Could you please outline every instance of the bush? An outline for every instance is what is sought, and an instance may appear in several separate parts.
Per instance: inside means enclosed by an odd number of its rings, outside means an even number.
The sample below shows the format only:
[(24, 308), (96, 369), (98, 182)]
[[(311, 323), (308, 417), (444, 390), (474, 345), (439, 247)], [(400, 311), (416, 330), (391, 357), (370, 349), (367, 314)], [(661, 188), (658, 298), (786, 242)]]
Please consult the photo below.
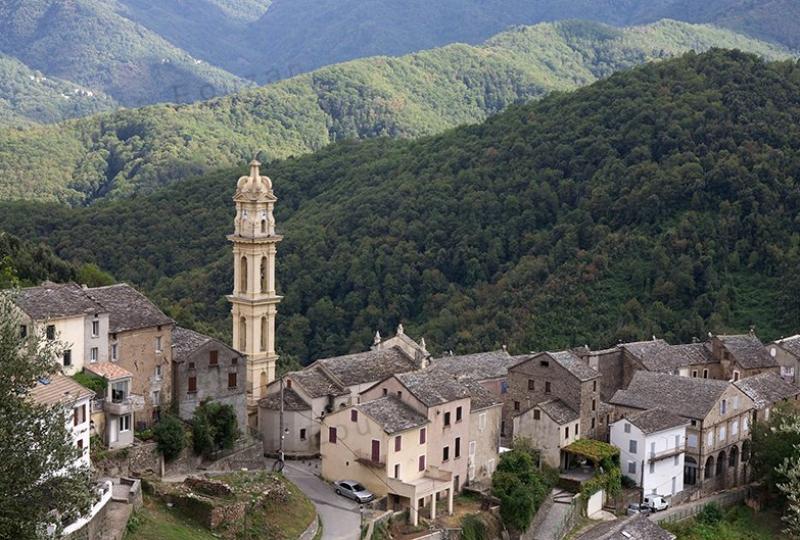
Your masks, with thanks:
[(153, 435), (158, 444), (158, 448), (167, 460), (173, 459), (179, 455), (185, 446), (185, 436), (183, 424), (177, 417), (170, 415), (166, 415), (153, 429)]
[(486, 540), (487, 536), (486, 525), (478, 514), (468, 514), (462, 519), (461, 523), (462, 531), (461, 536), (462, 540)]
[(104, 378), (82, 371), (73, 375), (72, 378), (81, 385), (95, 392), (97, 398), (102, 398), (106, 396), (107, 382)]
[(623, 475), (621, 478), (621, 483), (622, 487), (627, 488), (633, 488), (637, 485), (635, 481), (629, 477)]
[(232, 406), (213, 402), (204, 402), (195, 410), (192, 423), (193, 446), (194, 452), (198, 455), (210, 453), (222, 449), (232, 448), (234, 443), (240, 434), (236, 414)]
[(719, 506), (714, 503), (709, 503), (703, 507), (696, 517), (697, 522), (709, 525), (713, 525), (720, 522), (724, 516)]
[(520, 446), (515, 445), (514, 449), (502, 455), (496, 471), (492, 479), (492, 493), (500, 499), (500, 511), (501, 517), (506, 526), (518, 531), (523, 531), (527, 529), (536, 511), (544, 500), (551, 486), (548, 482), (549, 478), (536, 468), (533, 456), (524, 445)]

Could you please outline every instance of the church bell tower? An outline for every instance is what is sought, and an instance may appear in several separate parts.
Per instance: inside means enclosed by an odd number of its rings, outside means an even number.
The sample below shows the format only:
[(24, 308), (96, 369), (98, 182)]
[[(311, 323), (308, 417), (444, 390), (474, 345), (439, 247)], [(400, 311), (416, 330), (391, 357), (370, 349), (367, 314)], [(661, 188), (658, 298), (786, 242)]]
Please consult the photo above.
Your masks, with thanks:
[(253, 411), (259, 399), (266, 395), (266, 386), (275, 379), (276, 364), (278, 357), (275, 352), (275, 322), (278, 304), (282, 298), (276, 294), (275, 269), (277, 245), (283, 238), (275, 233), (274, 206), (277, 200), (273, 192), (270, 178), (260, 175), (260, 163), (254, 159), (250, 164), (250, 174), (239, 179), (234, 199), (236, 210), (234, 233), (227, 238), (233, 243), (234, 267), (234, 281), (233, 294), (227, 296), (232, 305), (233, 334), (233, 347), (246, 356), (247, 370), (246, 386), (249, 411)]

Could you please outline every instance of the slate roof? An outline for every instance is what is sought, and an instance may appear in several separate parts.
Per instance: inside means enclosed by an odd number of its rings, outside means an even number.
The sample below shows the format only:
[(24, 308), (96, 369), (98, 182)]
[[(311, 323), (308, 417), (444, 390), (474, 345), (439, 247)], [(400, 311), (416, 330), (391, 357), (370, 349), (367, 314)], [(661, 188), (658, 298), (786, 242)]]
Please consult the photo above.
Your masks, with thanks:
[(93, 288), (87, 290), (88, 295), (105, 307), (109, 314), (109, 332), (114, 333), (158, 326), (171, 325), (174, 321), (168, 317), (161, 311), (146, 297), (128, 284), (123, 283), (109, 286)]
[(749, 334), (739, 335), (726, 336), (722, 335), (716, 336), (731, 354), (733, 358), (742, 368), (747, 369), (774, 367), (778, 365), (776, 360), (770, 356), (767, 350), (761, 341), (755, 335)]
[(343, 387), (325, 373), (325, 371), (318, 366), (313, 364), (305, 369), (289, 373), (287, 377), (298, 384), (313, 398), (326, 397), (331, 395), (336, 396), (346, 395), (350, 393), (348, 389)]
[(450, 374), (434, 368), (394, 375), (417, 399), (427, 406), (430, 407), (456, 400), (470, 397), (470, 389)]
[(85, 366), (85, 369), (97, 375), (105, 378), (110, 381), (123, 378), (133, 377), (133, 374), (124, 368), (117, 364), (112, 362), (100, 362), (93, 364), (89, 364)]
[(646, 342), (635, 344), (623, 344), (619, 346), (629, 351), (641, 362), (645, 369), (652, 371), (665, 372), (670, 372), (693, 365), (698, 365), (714, 363), (715, 361), (707, 344), (701, 343), (670, 345), (661, 340)]
[(183, 362), (194, 352), (203, 346), (210, 342), (214, 342), (223, 347), (242, 355), (221, 341), (211, 337), (180, 326), (175, 326), (172, 333), (173, 360), (177, 362)]
[(656, 407), (664, 408), (684, 417), (701, 420), (705, 417), (724, 391), (729, 387), (730, 383), (726, 381), (712, 379), (693, 378), (661, 373), (657, 373), (639, 370), (635, 372), (627, 389), (618, 390), (609, 400), (610, 404), (647, 410)]
[(760, 409), (787, 398), (793, 398), (800, 393), (800, 387), (783, 380), (777, 373), (771, 372), (766, 372), (751, 377), (747, 377), (733, 383), (754, 401), (756, 408)]
[(389, 395), (378, 398), (374, 400), (356, 405), (355, 408), (364, 414), (376, 421), (384, 430), (388, 434), (392, 434), (427, 425), (429, 421), (426, 417), (415, 410), (394, 396)]
[(45, 281), (41, 286), (22, 289), (17, 293), (13, 293), (12, 297), (17, 306), (30, 317), (35, 320), (53, 319), (87, 314), (104, 313), (108, 310), (90, 297), (82, 287), (74, 283), (64, 284), (57, 284)]
[(646, 514), (638, 514), (619, 520), (601, 523), (577, 538), (577, 540), (673, 540), (677, 537), (671, 533), (661, 528), (654, 522), (648, 518)]
[(348, 386), (371, 383), (381, 381), (395, 374), (414, 370), (418, 367), (415, 361), (404, 353), (399, 347), (389, 347), (376, 349), (364, 352), (318, 360), (308, 367), (320, 364), (334, 375), (343, 385)]
[[(284, 387), (284, 411), (296, 411), (311, 410), (311, 406), (307, 403), (292, 389)], [(280, 410), (280, 392), (276, 392), (267, 395), (258, 402), (260, 407), (272, 410)]]
[(459, 378), (458, 382), (465, 386), (470, 396), (470, 406), (471, 412), (473, 412), (502, 404), (503, 403), (495, 394), (488, 390), (477, 380), (468, 378)]
[(800, 358), (800, 334), (780, 339), (775, 342), (775, 343), (781, 346), (785, 350), (797, 357)]
[(54, 405), (62, 402), (66, 406), (70, 406), (79, 400), (84, 398), (94, 396), (94, 392), (84, 387), (71, 378), (61, 374), (54, 374), (45, 382), (40, 381), (30, 392), (31, 398), (37, 403), (47, 405)]
[(506, 377), (509, 368), (519, 362), (520, 358), (511, 356), (504, 350), (493, 351), (457, 356), (447, 356), (430, 360), (432, 366), (443, 370), (455, 376), (465, 376), (477, 380), (486, 380)]
[(647, 410), (630, 415), (625, 418), (626, 421), (640, 429), (645, 434), (651, 434), (689, 424), (687, 420), (663, 408), (657, 407), (652, 409)]
[(599, 372), (592, 368), (571, 352), (567, 351), (551, 352), (541, 353), (547, 355), (581, 381), (587, 381), (600, 376)]
[(560, 425), (562, 425), (579, 419), (580, 415), (560, 399), (552, 399), (536, 404), (535, 407), (538, 407), (553, 420)]

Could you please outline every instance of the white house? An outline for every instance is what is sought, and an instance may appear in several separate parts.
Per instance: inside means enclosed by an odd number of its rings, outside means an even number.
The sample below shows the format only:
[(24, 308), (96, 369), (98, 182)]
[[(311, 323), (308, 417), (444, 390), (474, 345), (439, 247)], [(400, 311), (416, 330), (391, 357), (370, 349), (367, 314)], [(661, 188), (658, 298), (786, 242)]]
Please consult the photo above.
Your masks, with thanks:
[(38, 382), (35, 388), (31, 390), (30, 396), (37, 403), (51, 406), (59, 404), (63, 405), (67, 429), (71, 434), (74, 446), (81, 451), (73, 465), (80, 467), (90, 467), (90, 401), (94, 395), (92, 391), (82, 386), (69, 377), (57, 373), (49, 379)]
[(683, 491), (684, 465), (687, 420), (663, 409), (656, 408), (632, 414), (613, 423), (610, 429), (610, 442), (620, 449), (620, 461), (622, 473), (642, 488), (644, 494), (656, 494), (664, 496), (671, 496)]

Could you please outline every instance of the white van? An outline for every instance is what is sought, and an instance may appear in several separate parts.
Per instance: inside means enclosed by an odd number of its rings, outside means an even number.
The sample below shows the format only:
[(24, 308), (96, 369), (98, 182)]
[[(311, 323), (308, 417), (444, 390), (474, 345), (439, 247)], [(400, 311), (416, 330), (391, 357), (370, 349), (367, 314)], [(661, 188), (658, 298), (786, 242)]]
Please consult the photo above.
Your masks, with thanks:
[(655, 512), (664, 510), (669, 507), (669, 503), (664, 497), (656, 495), (646, 495), (643, 500), (643, 504), (648, 507)]

